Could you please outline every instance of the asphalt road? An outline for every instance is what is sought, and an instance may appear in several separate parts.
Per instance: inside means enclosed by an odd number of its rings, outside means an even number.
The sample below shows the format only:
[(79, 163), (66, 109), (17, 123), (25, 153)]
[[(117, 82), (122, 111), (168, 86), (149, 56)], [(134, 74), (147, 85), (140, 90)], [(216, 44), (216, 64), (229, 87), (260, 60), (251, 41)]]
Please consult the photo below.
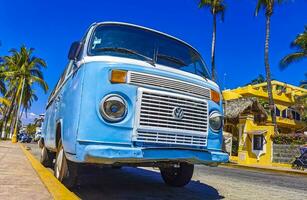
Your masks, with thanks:
[[(189, 199), (193, 200), (218, 199), (289, 199), (307, 199), (307, 177), (303, 176), (264, 172), (226, 167), (218, 167), (196, 166), (194, 173), (193, 180), (186, 187), (180, 188), (173, 188), (164, 184), (160, 176), (159, 171), (151, 168), (131, 168), (129, 167), (120, 169), (102, 168), (91, 168), (85, 169), (80, 178), (77, 187), (72, 191), (82, 199), (117, 199), (140, 200), (173, 199), (180, 200)], [(40, 152), (36, 144), (29, 144), (32, 153), (38, 160)]]

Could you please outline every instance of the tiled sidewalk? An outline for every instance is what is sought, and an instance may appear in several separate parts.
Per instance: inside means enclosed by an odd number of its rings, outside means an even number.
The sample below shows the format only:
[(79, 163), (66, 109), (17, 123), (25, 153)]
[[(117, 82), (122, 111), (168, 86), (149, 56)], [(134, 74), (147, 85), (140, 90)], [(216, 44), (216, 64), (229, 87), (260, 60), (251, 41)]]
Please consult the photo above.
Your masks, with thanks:
[(28, 200), (39, 200), (52, 199), (52, 197), (49, 193), (47, 189), (41, 181), (37, 174), (32, 167), (30, 163), (23, 152), (18, 144), (13, 144), (9, 141), (4, 141), (0, 140), (0, 200)]

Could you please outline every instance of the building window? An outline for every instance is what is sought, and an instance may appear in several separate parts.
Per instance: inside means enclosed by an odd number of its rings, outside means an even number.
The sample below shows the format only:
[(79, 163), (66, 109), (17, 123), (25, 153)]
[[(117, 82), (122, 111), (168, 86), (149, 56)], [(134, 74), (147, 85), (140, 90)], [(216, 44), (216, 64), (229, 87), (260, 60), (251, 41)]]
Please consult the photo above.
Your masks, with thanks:
[(276, 116), (280, 116), (280, 111), (276, 106), (275, 109)]
[(296, 111), (293, 110), (292, 113), (294, 121), (295, 120), (300, 121), (300, 114)]
[(286, 109), (282, 111), (282, 116), (283, 118), (287, 118), (287, 109)]
[(262, 135), (254, 135), (253, 138), (253, 150), (263, 150), (264, 140), (264, 136)]

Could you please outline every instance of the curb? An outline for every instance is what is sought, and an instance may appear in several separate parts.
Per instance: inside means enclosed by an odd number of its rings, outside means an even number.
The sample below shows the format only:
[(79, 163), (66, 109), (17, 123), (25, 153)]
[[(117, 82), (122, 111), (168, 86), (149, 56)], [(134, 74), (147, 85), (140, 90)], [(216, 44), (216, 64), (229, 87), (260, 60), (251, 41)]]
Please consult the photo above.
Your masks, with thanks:
[(33, 168), (39, 176), (41, 180), (48, 190), (49, 192), (55, 200), (79, 200), (79, 198), (73, 193), (66, 188), (61, 182), (56, 179), (52, 173), (48, 170), (29, 152), (26, 149), (22, 144), (19, 144), (23, 152), (31, 164)]
[(283, 169), (266, 168), (253, 166), (244, 165), (240, 165), (231, 163), (223, 163), (225, 164), (221, 164), (220, 166), (228, 168), (246, 169), (248, 169), (256, 171), (262, 171), (278, 173), (286, 174), (299, 175), (307, 176), (307, 173), (302, 171), (294, 171)]

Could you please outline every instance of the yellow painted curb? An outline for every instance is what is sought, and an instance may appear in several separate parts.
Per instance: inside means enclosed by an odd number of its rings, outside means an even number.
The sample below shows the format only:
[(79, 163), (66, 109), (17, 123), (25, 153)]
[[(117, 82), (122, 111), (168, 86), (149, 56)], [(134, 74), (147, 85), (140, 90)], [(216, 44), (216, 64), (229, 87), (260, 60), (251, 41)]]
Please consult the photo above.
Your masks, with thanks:
[(75, 194), (70, 191), (59, 181), (55, 178), (53, 174), (44, 167), (31, 153), (26, 150), (24, 146), (20, 144), (20, 146), (26, 156), (30, 162), (33, 168), (37, 173), (44, 184), (48, 190), (55, 200), (77, 200), (79, 199)]
[(291, 164), (281, 163), (272, 163), (272, 166), (275, 167), (280, 167), (292, 169), (291, 168), (292, 165)]
[(257, 171), (261, 171), (272, 172), (285, 174), (300, 175), (307, 176), (307, 173), (302, 171), (293, 171), (285, 169), (279, 169), (269, 168), (259, 167), (246, 165), (234, 164), (228, 163), (224, 163), (219, 166), (230, 168), (244, 169), (248, 169)]

